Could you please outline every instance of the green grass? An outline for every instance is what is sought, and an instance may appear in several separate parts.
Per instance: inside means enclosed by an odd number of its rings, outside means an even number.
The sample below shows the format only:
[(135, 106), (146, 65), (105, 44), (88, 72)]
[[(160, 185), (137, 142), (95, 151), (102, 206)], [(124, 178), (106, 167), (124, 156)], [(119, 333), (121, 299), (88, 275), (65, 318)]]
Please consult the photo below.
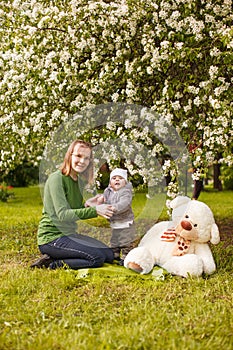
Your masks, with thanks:
[[(113, 264), (112, 269), (105, 267), (82, 273), (70, 270), (29, 270), (30, 263), (38, 254), (36, 243), (36, 233), (38, 221), (41, 215), (42, 203), (38, 187), (24, 188), (14, 188), (15, 198), (6, 203), (0, 203), (0, 261), (1, 265), (0, 276), (0, 350), (7, 350), (90, 350), (94, 349), (102, 350), (187, 349), (231, 350), (233, 346), (232, 287), (233, 283), (232, 270), (232, 233), (233, 215), (232, 192), (228, 191), (220, 192), (208, 191), (201, 194), (200, 199), (208, 204), (213, 211), (218, 225), (223, 229), (221, 242), (216, 246), (211, 246), (217, 265), (217, 272), (211, 276), (184, 279), (166, 274), (164, 281), (157, 281), (152, 274), (142, 276)], [(136, 194), (133, 205), (141, 234), (157, 220), (158, 213), (153, 207), (163, 202), (157, 199), (148, 204), (144, 194)], [(95, 233), (101, 231), (101, 225), (107, 226), (105, 221), (97, 219), (80, 227), (84, 230), (92, 229)], [(160, 219), (166, 219), (166, 210), (162, 209)]]

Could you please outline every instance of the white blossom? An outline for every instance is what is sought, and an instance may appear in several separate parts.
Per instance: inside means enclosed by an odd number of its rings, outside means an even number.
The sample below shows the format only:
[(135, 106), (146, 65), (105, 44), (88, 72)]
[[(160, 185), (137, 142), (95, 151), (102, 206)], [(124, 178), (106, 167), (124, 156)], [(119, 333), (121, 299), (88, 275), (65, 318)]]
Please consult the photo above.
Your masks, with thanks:
[(193, 101), (194, 105), (199, 106), (203, 103), (202, 102), (200, 98), (199, 97), (198, 95)]
[(218, 72), (218, 67), (216, 66), (210, 66), (209, 73), (211, 79), (214, 79), (216, 76)]
[[(82, 117), (73, 118), (82, 125), (87, 122), (86, 132), (91, 131), (91, 125), (95, 125), (95, 118), (89, 120), (83, 112), (85, 108), (107, 103), (111, 101), (116, 104), (121, 102), (149, 108), (151, 112), (144, 110), (138, 117), (132, 112), (124, 114), (124, 120), (119, 127), (114, 128), (114, 121), (107, 119), (108, 123), (113, 122), (112, 129), (106, 128), (105, 138), (115, 137), (121, 140), (122, 146), (127, 154), (132, 154), (132, 150), (126, 142), (128, 137), (134, 143), (143, 143), (144, 147), (152, 146), (148, 155), (148, 164), (153, 164), (153, 158), (165, 153), (163, 145), (151, 139), (154, 132), (162, 140), (169, 136), (169, 126), (174, 126), (187, 143), (196, 130), (199, 138), (203, 140), (203, 152), (196, 150), (199, 155), (194, 161), (195, 165), (203, 169), (212, 162), (213, 157), (218, 152), (222, 152), (224, 160), (229, 164), (232, 110), (232, 97), (231, 86), (233, 78), (229, 76), (229, 68), (226, 62), (229, 58), (229, 50), (233, 48), (232, 31), (230, 23), (232, 1), (225, 0), (220, 4), (208, 1), (202, 1), (197, 9), (191, 0), (187, 1), (170, 2), (164, 1), (160, 4), (150, 0), (145, 3), (117, 0), (113, 2), (85, 2), (78, 0), (71, 0), (68, 5), (62, 3), (15, 0), (7, 3), (7, 11), (0, 10), (1, 20), (1, 36), (0, 127), (5, 139), (4, 159), (0, 161), (4, 171), (19, 164), (25, 158), (31, 159), (36, 164), (54, 126), (70, 119), (75, 112)], [(104, 153), (109, 164), (120, 154), (115, 148), (107, 147)], [(144, 179), (148, 178), (148, 168), (134, 169), (126, 159), (132, 174), (141, 173)], [(93, 140), (97, 143), (103, 141), (103, 136), (93, 132)], [(178, 188), (172, 183), (168, 189), (169, 194), (178, 193)], [(170, 163), (164, 170), (176, 173), (175, 165)], [(82, 131), (77, 127), (76, 134), (82, 136)], [(14, 157), (10, 152), (14, 144)], [(139, 159), (143, 168), (143, 160)]]
[(214, 99), (210, 94), (209, 99), (210, 104), (214, 109), (218, 109), (221, 108), (221, 105), (219, 101), (220, 100)]
[(171, 104), (174, 110), (178, 110), (182, 107), (181, 106), (179, 101), (174, 101), (176, 102), (172, 102)]

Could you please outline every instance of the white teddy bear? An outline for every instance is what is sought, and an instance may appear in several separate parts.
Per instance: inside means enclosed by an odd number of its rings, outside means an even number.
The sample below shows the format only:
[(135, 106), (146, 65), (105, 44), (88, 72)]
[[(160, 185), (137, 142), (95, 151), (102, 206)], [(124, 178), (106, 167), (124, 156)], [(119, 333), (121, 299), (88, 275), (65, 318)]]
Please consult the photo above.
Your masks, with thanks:
[(211, 274), (217, 269), (208, 243), (209, 241), (213, 244), (218, 244), (220, 240), (219, 231), (214, 219), (213, 214), (209, 207), (201, 201), (193, 200), (185, 196), (179, 196), (170, 202), (170, 206), (172, 209), (172, 221), (163, 221), (154, 225), (145, 235), (140, 242), (138, 246), (129, 252), (124, 261), (124, 266), (142, 274), (148, 274), (156, 264), (163, 268), (173, 275), (188, 277), (188, 275), (195, 276), (200, 276), (204, 273)]

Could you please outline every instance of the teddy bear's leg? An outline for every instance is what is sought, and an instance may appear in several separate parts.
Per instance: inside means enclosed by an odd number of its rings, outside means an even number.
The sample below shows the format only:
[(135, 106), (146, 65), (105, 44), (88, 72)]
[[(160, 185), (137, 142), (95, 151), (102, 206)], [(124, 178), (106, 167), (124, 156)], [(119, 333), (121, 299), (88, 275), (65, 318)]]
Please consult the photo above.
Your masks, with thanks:
[(141, 273), (143, 270), (139, 264), (133, 262), (129, 262), (127, 265), (127, 268), (135, 271), (136, 272)]
[(203, 264), (203, 269), (204, 273), (208, 274), (212, 274), (216, 270), (216, 266), (210, 247), (206, 244), (198, 243), (200, 244), (196, 244), (195, 249), (195, 254), (199, 256), (200, 259), (201, 257)]
[(124, 265), (125, 267), (133, 270), (142, 274), (146, 274), (150, 272), (153, 268), (154, 264), (154, 260), (152, 255), (148, 249), (144, 247), (137, 247), (135, 248), (129, 252), (124, 261)]
[(202, 275), (203, 271), (203, 263), (202, 261), (197, 255), (193, 254), (186, 254), (183, 256), (175, 256), (169, 259), (162, 267), (166, 270), (173, 275), (181, 276), (184, 277), (188, 277), (189, 275), (197, 277)]

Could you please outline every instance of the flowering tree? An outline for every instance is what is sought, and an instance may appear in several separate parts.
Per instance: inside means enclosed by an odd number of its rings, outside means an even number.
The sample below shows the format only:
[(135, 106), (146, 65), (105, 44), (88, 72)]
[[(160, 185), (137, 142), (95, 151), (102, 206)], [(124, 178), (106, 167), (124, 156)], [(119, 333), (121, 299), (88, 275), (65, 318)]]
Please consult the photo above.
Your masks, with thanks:
[[(119, 0), (113, 1), (67, 0), (42, 1), (8, 0), (0, 2), (0, 36), (1, 42), (0, 69), (0, 106), (1, 152), (0, 167), (3, 173), (16, 166), (26, 159), (37, 165), (40, 160), (43, 150), (53, 130), (87, 106), (103, 104), (111, 102), (118, 103), (138, 104), (149, 108), (157, 113), (169, 124), (175, 126), (191, 152), (193, 165), (195, 171), (194, 178), (199, 178), (205, 174), (206, 167), (216, 161), (232, 166), (232, 61), (233, 35), (231, 0), (169, 0)], [(148, 137), (147, 132), (141, 132), (140, 138), (145, 141)]]

